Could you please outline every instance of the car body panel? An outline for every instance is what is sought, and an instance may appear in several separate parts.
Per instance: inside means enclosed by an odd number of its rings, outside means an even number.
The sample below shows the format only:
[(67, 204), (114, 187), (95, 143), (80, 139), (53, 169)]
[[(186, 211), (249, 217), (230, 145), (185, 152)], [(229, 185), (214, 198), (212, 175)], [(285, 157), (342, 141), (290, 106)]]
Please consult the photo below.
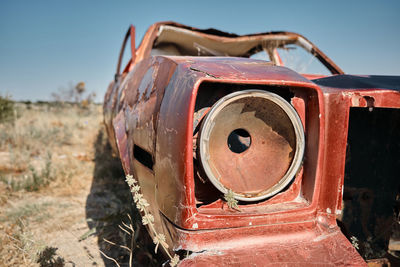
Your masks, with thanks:
[[(258, 38), (267, 34), (246, 35), (241, 37), (213, 30), (200, 30), (170, 22), (153, 24), (145, 35), (139, 47), (131, 50), (134, 54), (122, 74), (117, 71), (116, 79), (109, 86), (104, 102), (105, 124), (112, 146), (121, 159), (126, 174), (132, 174), (139, 182), (143, 194), (150, 204), (149, 211), (155, 216), (155, 227), (158, 232), (164, 233), (171, 252), (182, 250), (193, 252), (189, 257), (181, 262), (181, 266), (200, 266), (212, 264), (220, 266), (249, 264), (255, 266), (364, 266), (365, 262), (339, 228), (336, 221), (343, 209), (342, 201), (346, 158), (347, 132), (351, 107), (380, 108), (400, 108), (400, 78), (389, 76), (361, 76), (347, 75), (317, 48), (312, 45), (312, 51), (328, 65), (334, 75), (302, 75), (286, 68), (264, 61), (238, 57), (149, 56), (162, 25), (170, 25), (195, 32), (194, 34), (226, 42), (235, 38)], [(277, 94), (290, 95), (290, 102), (297, 112), (303, 124), (307, 140), (303, 165), (291, 184), (282, 192), (266, 200), (248, 204), (239, 203), (240, 212), (232, 211), (222, 199), (200, 205), (197, 198), (196, 169), (194, 165), (194, 117), (199, 99), (213, 95), (218, 88), (226, 86), (236, 90), (253, 89), (271, 90)], [(304, 37), (291, 33), (274, 32), (296, 38)], [(145, 163), (136, 153), (144, 153)]]

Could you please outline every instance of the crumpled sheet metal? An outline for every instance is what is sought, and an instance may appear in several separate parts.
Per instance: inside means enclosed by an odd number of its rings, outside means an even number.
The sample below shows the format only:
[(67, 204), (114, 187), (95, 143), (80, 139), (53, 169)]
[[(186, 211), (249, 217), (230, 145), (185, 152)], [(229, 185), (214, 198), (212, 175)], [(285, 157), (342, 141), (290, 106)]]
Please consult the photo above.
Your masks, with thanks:
[[(240, 236), (245, 236), (257, 238), (269, 236), (262, 229), (260, 225), (315, 220), (316, 216), (316, 201), (305, 207), (268, 215), (261, 215), (238, 214), (228, 220), (226, 215), (213, 216), (200, 214), (197, 210), (194, 195), (192, 147), (192, 121), (196, 92), (200, 83), (208, 80), (222, 82), (259, 84), (266, 83), (275, 85), (303, 87), (312, 90), (319, 91), (316, 86), (299, 75), (286, 69), (262, 64), (258, 64), (244, 60), (233, 60), (219, 59), (226, 64), (226, 68), (221, 67), (221, 62), (216, 62), (212, 60), (196, 61), (183, 61), (179, 58), (169, 58), (157, 57), (147, 62), (142, 72), (135, 75), (135, 68), (125, 79), (121, 86), (121, 91), (116, 102), (120, 109), (114, 123), (119, 146), (133, 141), (150, 152), (155, 152), (155, 161), (154, 172), (135, 166), (135, 161), (131, 155), (131, 149), (120, 149), (122, 161), (126, 163), (130, 162), (129, 170), (136, 176), (140, 176), (140, 184), (147, 195), (156, 197), (149, 199), (152, 213), (156, 215), (155, 221), (165, 221), (157, 224), (161, 232), (166, 226), (165, 220), (161, 220), (159, 210), (172, 223), (170, 233), (177, 230), (176, 225), (188, 229), (217, 229), (213, 231), (199, 231), (195, 234), (190, 232), (178, 238), (171, 234), (167, 238), (171, 247), (185, 245), (185, 249), (192, 250), (196, 247), (215, 245), (218, 247), (218, 241), (227, 237), (216, 235), (224, 233), (217, 228), (236, 227), (247, 225), (246, 231), (239, 231), (231, 229), (240, 234), (235, 240), (240, 240)], [(296, 224), (290, 229), (275, 227), (274, 232), (279, 236), (288, 231), (294, 231), (300, 235), (304, 234), (304, 224)], [(166, 64), (174, 69), (167, 74), (158, 72), (153, 77), (156, 67), (162, 60), (162, 65)], [(293, 240), (285, 243), (288, 247), (299, 242)], [(159, 82), (160, 86), (158, 90), (151, 89)], [(322, 218), (321, 221), (328, 224), (332, 222)], [(139, 82), (135, 80), (142, 76), (146, 77)], [(259, 229), (251, 228), (252, 225), (259, 225)], [(140, 101), (150, 104), (141, 106)], [(140, 133), (141, 131), (148, 134), (136, 134), (136, 130)], [(198, 70), (207, 69), (207, 73)], [(123, 127), (123, 118), (125, 118), (125, 127)], [(326, 247), (322, 244), (321, 251)], [(191, 69), (194, 64), (196, 70)], [(263, 67), (263, 71), (256, 70)], [(351, 254), (350, 258), (357, 257)], [(137, 91), (136, 95), (131, 90)], [(323, 133), (323, 128), (318, 130)], [(155, 139), (152, 134), (157, 134)]]
[[(325, 162), (322, 166), (323, 177), (321, 187), (321, 193), (319, 203), (319, 210), (327, 212), (332, 217), (341, 215), (342, 209), (342, 200), (346, 155), (347, 137), (349, 121), (349, 113), (351, 107), (359, 107), (372, 108), (376, 107), (387, 108), (400, 108), (400, 77), (386, 76), (365, 76), (340, 75), (314, 80), (314, 82), (319, 85), (324, 95), (324, 104), (326, 108), (326, 125), (325, 148), (324, 153)], [(338, 193), (335, 200), (332, 193), (335, 189)], [(331, 195), (333, 197), (326, 197)]]
[(155, 139), (158, 114), (166, 85), (174, 72), (175, 64), (161, 57), (145, 60), (140, 63), (128, 74), (124, 78), (121, 84), (119, 91), (113, 92), (118, 95), (114, 100), (110, 100), (112, 108), (111, 114), (117, 114), (113, 120), (113, 126), (112, 130), (115, 134), (116, 139), (115, 144), (118, 149), (119, 154), (124, 170), (126, 174), (131, 174), (139, 181), (142, 192), (150, 204), (149, 209), (154, 216), (156, 229), (160, 232), (162, 231), (160, 215), (155, 196), (156, 181), (154, 171), (144, 166), (136, 160), (133, 154), (134, 144), (151, 154), (155, 154)]
[(210, 28), (210, 29), (203, 30), (187, 26), (171, 21), (165, 21), (156, 23), (150, 26), (145, 35), (140, 45), (136, 51), (134, 58), (136, 63), (150, 56), (153, 44), (157, 42), (157, 38), (160, 30), (163, 26), (172, 26), (184, 29), (191, 30), (192, 34), (204, 37), (204, 38), (213, 39), (223, 42), (228, 40), (227, 37), (231, 41), (237, 39), (237, 40), (256, 39), (260, 39), (270, 35), (281, 36), (285, 39), (292, 39), (301, 45), (316, 57), (334, 74), (343, 74), (344, 72), (325, 54), (316, 46), (303, 36), (299, 34), (291, 32), (268, 32), (245, 35), (238, 35)]
[(210, 266), (283, 266), (302, 266), (306, 267), (310, 266), (321, 267), (330, 266), (334, 267), (339, 266), (368, 266), (359, 255), (354, 248), (342, 234), (338, 228), (335, 231), (322, 233), (320, 236), (313, 236), (311, 231), (297, 234), (304, 234), (303, 238), (287, 236), (285, 233), (279, 235), (281, 242), (277, 240), (274, 242), (266, 242), (263, 244), (254, 244), (253, 240), (239, 240), (241, 245), (225, 250), (223, 246), (217, 246), (213, 249), (193, 253), (179, 264), (180, 267), (193, 266), (203, 267)]
[[(394, 86), (381, 85), (382, 80), (370, 87), (361, 85), (348, 88), (341, 85), (335, 86), (334, 78), (318, 79), (314, 83), (293, 71), (256, 60), (232, 58), (148, 57), (151, 49), (148, 44), (154, 42), (159, 23), (151, 27), (136, 53), (136, 64), (132, 72), (123, 75), (122, 85), (111, 83), (105, 98), (105, 119), (110, 139), (117, 135), (119, 147), (125, 145), (125, 149), (119, 149), (126, 169), (140, 177), (143, 190), (150, 196), (151, 208), (160, 230), (167, 234), (167, 241), (171, 249), (184, 249), (194, 251), (207, 250), (203, 253), (197, 253), (182, 262), (182, 266), (215, 262), (240, 265), (242, 258), (255, 265), (270, 262), (271, 266), (278, 265), (316, 266), (328, 264), (366, 266), (362, 259), (336, 226), (336, 215), (341, 209), (341, 196), (343, 188), (343, 173), (345, 154), (345, 144), (341, 140), (346, 140), (349, 106), (370, 106), (372, 97), (374, 106), (399, 107), (400, 97)], [(310, 167), (303, 169), (300, 175), (310, 177), (311, 182), (304, 184), (301, 180), (293, 184), (301, 190), (287, 190), (294, 194), (300, 192), (312, 201), (301, 207), (283, 211), (277, 210), (268, 214), (253, 214), (249, 213), (217, 215), (204, 214), (197, 209), (194, 194), (193, 169), (193, 113), (198, 88), (204, 82), (252, 84), (260, 84), (290, 88), (303, 88), (305, 92), (314, 92), (308, 95), (295, 95), (294, 106), (307, 108), (312, 115), (305, 123), (305, 130), (313, 133), (308, 137), (318, 142), (308, 142), (306, 150), (315, 152), (306, 159)], [(137, 167), (132, 152), (134, 142), (154, 156), (154, 170)], [(282, 248), (295, 260), (285, 263)], [(223, 253), (212, 254), (212, 246)], [(254, 249), (260, 258), (251, 256)], [(243, 244), (248, 244), (251, 249), (243, 248)], [(285, 239), (287, 235), (299, 238)], [(109, 128), (114, 117), (114, 127)], [(328, 230), (315, 230), (321, 227)]]
[[(207, 80), (230, 83), (265, 83), (283, 86), (292, 86), (312, 88), (316, 86), (299, 75), (287, 69), (270, 65), (263, 62), (243, 59), (210, 58), (202, 59), (175, 57), (169, 57), (174, 60), (178, 65), (169, 85), (166, 89), (159, 115), (159, 122), (157, 130), (157, 144), (155, 172), (158, 183), (158, 191), (157, 196), (160, 202), (160, 211), (174, 223), (186, 229), (202, 229), (230, 227), (248, 224), (249, 216), (242, 214), (235, 214), (235, 219), (227, 220), (226, 215), (216, 216), (210, 218), (197, 212), (194, 194), (192, 136), (193, 114), (198, 85)], [(265, 222), (273, 220), (278, 223), (277, 217), (263, 215), (256, 219)], [(287, 211), (293, 219), (299, 216), (293, 211)], [(304, 211), (306, 215), (312, 213), (311, 211)], [(203, 72), (207, 68), (208, 74)]]

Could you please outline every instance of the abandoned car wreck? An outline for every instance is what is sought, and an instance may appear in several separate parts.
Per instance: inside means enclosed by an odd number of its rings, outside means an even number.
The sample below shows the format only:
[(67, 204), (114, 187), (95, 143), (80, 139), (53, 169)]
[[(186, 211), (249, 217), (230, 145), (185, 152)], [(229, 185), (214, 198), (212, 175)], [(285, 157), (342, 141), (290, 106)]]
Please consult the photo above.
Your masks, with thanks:
[[(397, 260), (396, 249), (392, 247), (397, 237), (398, 214), (400, 146), (400, 78), (392, 76), (361, 76), (347, 75), (330, 59), (302, 35), (288, 32), (272, 32), (240, 36), (212, 29), (200, 30), (169, 21), (152, 25), (145, 34), (140, 45), (136, 47), (134, 26), (130, 27), (123, 43), (114, 80), (109, 86), (104, 100), (104, 119), (111, 146), (121, 160), (125, 173), (137, 181), (142, 195), (148, 201), (147, 212), (153, 215), (155, 231), (148, 231), (155, 239), (163, 235), (168, 255), (181, 255), (179, 266), (237, 266), (245, 264), (255, 266), (367, 266), (367, 263), (388, 264)], [(322, 71), (312, 73), (293, 67), (291, 53), (297, 51), (306, 54)], [(121, 72), (124, 50), (130, 50), (131, 58)], [(310, 63), (302, 61), (301, 68)]]

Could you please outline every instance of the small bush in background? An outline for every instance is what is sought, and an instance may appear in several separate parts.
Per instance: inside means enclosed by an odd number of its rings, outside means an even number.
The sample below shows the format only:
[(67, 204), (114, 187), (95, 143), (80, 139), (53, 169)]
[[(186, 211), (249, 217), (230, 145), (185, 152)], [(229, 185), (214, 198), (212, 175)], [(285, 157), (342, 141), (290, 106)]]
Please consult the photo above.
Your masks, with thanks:
[(54, 171), (52, 167), (52, 154), (48, 152), (44, 167), (39, 171), (34, 167), (30, 165), (28, 168), (30, 172), (26, 172), (22, 175), (5, 176), (0, 174), (0, 181), (8, 185), (11, 190), (14, 191), (24, 190), (30, 192), (39, 190), (44, 187), (48, 186), (56, 178), (53, 173)]
[(0, 123), (9, 122), (13, 122), (15, 118), (14, 113), (14, 101), (8, 96), (7, 95), (4, 97), (0, 95)]
[(95, 92), (87, 93), (86, 85), (85, 82), (79, 82), (75, 85), (74, 86), (71, 82), (67, 88), (61, 88), (56, 92), (51, 94), (52, 97), (55, 102), (62, 103), (73, 103), (77, 104), (82, 108), (87, 109), (89, 106), (91, 102), (92, 104), (96, 96)]

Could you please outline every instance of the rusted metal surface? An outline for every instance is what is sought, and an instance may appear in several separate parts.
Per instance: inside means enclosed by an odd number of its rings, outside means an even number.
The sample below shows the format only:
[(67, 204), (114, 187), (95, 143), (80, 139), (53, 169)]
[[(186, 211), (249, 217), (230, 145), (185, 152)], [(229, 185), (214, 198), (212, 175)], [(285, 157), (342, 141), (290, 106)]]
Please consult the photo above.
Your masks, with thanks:
[(199, 137), (199, 152), (202, 166), (208, 178), (221, 192), (226, 193), (228, 189), (234, 191), (238, 200), (251, 201), (264, 199), (277, 193), (288, 184), (300, 168), (304, 150), (304, 137), (302, 124), (296, 112), (288, 102), (277, 95), (260, 90), (246, 90), (232, 93), (220, 99), (215, 103), (202, 124)]
[[(302, 36), (291, 33), (270, 33), (241, 36), (210, 30), (203, 31), (171, 22), (152, 24), (138, 48), (131, 48), (133, 56), (122, 74), (109, 86), (104, 103), (104, 118), (110, 142), (120, 157), (126, 173), (134, 175), (138, 179), (145, 197), (150, 203), (150, 211), (155, 217), (157, 231), (164, 233), (171, 250), (186, 250), (194, 253), (180, 264), (186, 266), (252, 264), (256, 266), (366, 266), (365, 262), (338, 227), (336, 220), (343, 212), (344, 179), (350, 108), (358, 107), (370, 110), (376, 108), (400, 108), (400, 81), (399, 77), (337, 75), (333, 76), (301, 75), (287, 68), (278, 66), (264, 61), (234, 57), (150, 56), (161, 27), (167, 25), (189, 30), (194, 34), (228, 43), (240, 40), (256, 39), (268, 35), (283, 35), (310, 44), (313, 52), (335, 75), (344, 73), (333, 62)], [(199, 129), (215, 103), (224, 96), (245, 90), (260, 90), (278, 95), (293, 106), (301, 121), (305, 137), (304, 157), (301, 167), (288, 185), (277, 194), (267, 199), (251, 202), (239, 202), (239, 211), (232, 210), (227, 206), (223, 196), (213, 185), (202, 170), (198, 155), (199, 143)], [(221, 116), (221, 121), (215, 122), (223, 134), (221, 140), (213, 139), (212, 149), (216, 149), (222, 141), (224, 152), (210, 152), (224, 177), (223, 181), (237, 191), (250, 191), (268, 187), (277, 182), (290, 164), (293, 147), (293, 134), (281, 135), (288, 137), (276, 141), (276, 149), (260, 150), (242, 163), (232, 158), (224, 158), (228, 152), (227, 136), (236, 129), (259, 129), (254, 132), (248, 130), (251, 141), (257, 143), (258, 137), (268, 132), (256, 124), (255, 116), (246, 117), (240, 109), (235, 116), (235, 109), (229, 113), (240, 119), (232, 120), (229, 116)], [(254, 174), (254, 184), (242, 186), (232, 170), (238, 166), (241, 172)], [(277, 117), (272, 118), (272, 125), (287, 124)], [(255, 110), (268, 105), (249, 102)], [(239, 141), (249, 142), (244, 133)], [(269, 109), (267, 114), (274, 114), (273, 109)], [(262, 179), (265, 174), (271, 179)]]
[[(315, 81), (322, 85), (322, 90), (325, 91), (326, 106), (330, 107), (329, 111), (330, 123), (326, 126), (339, 131), (328, 130), (329, 134), (326, 145), (330, 152), (327, 156), (336, 166), (328, 165), (325, 170), (327, 182), (331, 188), (325, 187), (327, 191), (336, 188), (342, 193), (335, 199), (324, 198), (322, 204), (327, 205), (336, 202), (337, 206), (335, 212), (341, 223), (341, 228), (348, 238), (356, 238), (361, 255), (367, 259), (385, 256), (394, 225), (398, 222), (394, 216), (399, 184), (398, 179), (398, 140), (400, 133), (399, 117), (400, 99), (399, 89), (400, 81), (394, 77), (365, 77), (345, 75)], [(382, 89), (377, 88), (380, 83)]]
[(315, 234), (313, 230), (309, 229), (303, 232), (291, 232), (286, 229), (276, 229), (281, 231), (277, 234), (268, 233), (269, 239), (249, 240), (238, 238), (234, 241), (242, 243), (237, 247), (233, 245), (226, 249), (220, 249), (228, 246), (226, 245), (220, 245), (215, 248), (199, 253), (194, 253), (187, 258), (183, 260), (180, 266), (280, 266), (362, 266), (366, 266), (365, 262), (359, 257), (354, 249), (337, 229), (329, 232)]
[[(156, 42), (161, 26), (171, 26), (192, 31), (194, 33), (207, 39), (211, 39), (219, 41), (224, 44), (231, 43), (234, 45), (238, 42), (245, 40), (260, 40), (267, 36), (276, 36), (277, 39), (284, 39), (293, 40), (291, 41), (300, 43), (324, 65), (330, 70), (332, 74), (343, 74), (344, 72), (326, 55), (316, 46), (302, 35), (291, 32), (269, 32), (245, 35), (239, 35), (228, 33), (213, 29), (202, 30), (193, 27), (189, 27), (175, 22), (168, 21), (156, 23), (150, 26), (143, 38), (142, 41), (137, 49), (131, 49), (135, 52), (133, 56), (134, 60), (128, 63), (128, 67), (150, 56), (153, 45)], [(274, 62), (278, 65), (282, 65), (281, 59)], [(273, 59), (277, 57), (275, 56), (270, 58)], [(276, 51), (274, 51), (275, 55)]]
[[(160, 180), (163, 179), (158, 188), (160, 192), (159, 197), (161, 204), (166, 199), (171, 202), (176, 196), (176, 202), (166, 204), (166, 209), (160, 208), (163, 213), (175, 223), (187, 229), (199, 229), (220, 228), (249, 225), (249, 215), (243, 215), (246, 210), (267, 209), (268, 202), (242, 206), (243, 214), (233, 214), (227, 211), (210, 219), (207, 214), (200, 214), (196, 208), (196, 201), (193, 194), (194, 190), (193, 172), (192, 131), (193, 119), (192, 115), (194, 111), (196, 89), (195, 84), (200, 85), (199, 81), (215, 81), (227, 83), (235, 83), (235, 82), (258, 85), (267, 83), (291, 87), (303, 87), (309, 85), (312, 89), (314, 85), (295, 73), (286, 69), (269, 65), (262, 62), (254, 62), (250, 60), (222, 59), (207, 59), (193, 58), (194, 64), (179, 64), (177, 68), (179, 72), (175, 73), (171, 86), (166, 89), (159, 116), (158, 134), (157, 139), (158, 150), (156, 156), (156, 162), (162, 161), (167, 163), (160, 165), (156, 164), (156, 176), (160, 175)], [(176, 191), (184, 188), (188, 189), (182, 192), (183, 196), (178, 194), (174, 197), (163, 193), (172, 191), (162, 184), (171, 182), (162, 178), (166, 174), (173, 178), (177, 182), (172, 186)], [(263, 222), (277, 219), (266, 214), (260, 217), (260, 212), (255, 212), (254, 215), (258, 215), (253, 224), (262, 224)], [(193, 65), (200, 69), (207, 69), (209, 73), (215, 76), (227, 76), (227, 79), (208, 78), (205, 73), (191, 70)], [(304, 206), (305, 201), (301, 196), (295, 202)], [(295, 203), (280, 203), (282, 209), (286, 205), (291, 206)], [(244, 81), (240, 78), (245, 76), (249, 79)], [(288, 213), (299, 214), (289, 209)], [(263, 67), (262, 73), (258, 67)], [(315, 143), (318, 143), (318, 137), (316, 137)], [(292, 196), (292, 201), (298, 196)], [(185, 125), (182, 121), (189, 121)], [(276, 207), (271, 212), (280, 208)], [(169, 208), (173, 212), (167, 212)], [(183, 158), (182, 151), (185, 153)]]

